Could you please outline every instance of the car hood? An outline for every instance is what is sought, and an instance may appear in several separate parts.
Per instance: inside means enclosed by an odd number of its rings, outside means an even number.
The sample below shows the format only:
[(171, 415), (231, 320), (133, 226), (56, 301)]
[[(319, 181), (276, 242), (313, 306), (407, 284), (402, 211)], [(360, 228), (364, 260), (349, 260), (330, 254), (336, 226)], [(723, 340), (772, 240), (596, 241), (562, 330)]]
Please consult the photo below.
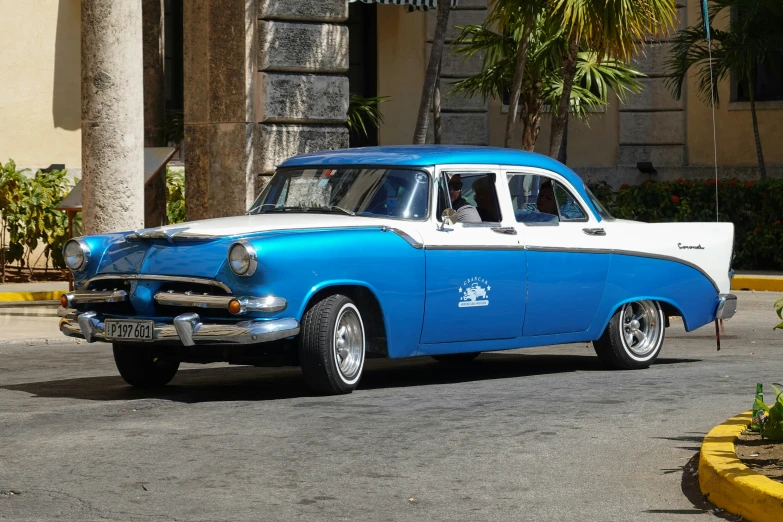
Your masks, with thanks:
[(385, 226), (405, 228), (404, 222), (381, 217), (368, 217), (306, 212), (304, 213), (275, 213), (211, 219), (140, 230), (135, 233), (142, 239), (167, 238), (214, 238), (242, 236), (274, 231), (336, 228), (375, 227)]
[(421, 242), (421, 237), (413, 222), (381, 218), (312, 213), (252, 215), (212, 219), (139, 230), (116, 240), (107, 247), (102, 257), (97, 273), (103, 275), (133, 273), (216, 278), (225, 267), (228, 250), (238, 238), (246, 238), (254, 241), (257, 249), (262, 249), (264, 241), (288, 235), (386, 227), (399, 229)]

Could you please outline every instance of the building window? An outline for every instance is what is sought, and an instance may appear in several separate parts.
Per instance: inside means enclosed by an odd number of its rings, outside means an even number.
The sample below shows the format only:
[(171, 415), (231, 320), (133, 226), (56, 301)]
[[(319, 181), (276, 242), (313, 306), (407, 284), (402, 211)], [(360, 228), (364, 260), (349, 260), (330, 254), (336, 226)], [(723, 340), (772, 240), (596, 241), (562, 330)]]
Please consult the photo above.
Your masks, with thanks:
[[(783, 52), (779, 52), (764, 63), (758, 63), (754, 69), (752, 74), (754, 89), (754, 100), (757, 102), (768, 101), (779, 101), (783, 100)], [(739, 81), (737, 74), (732, 71), (732, 101), (746, 102), (750, 101), (749, 85), (747, 80)]]

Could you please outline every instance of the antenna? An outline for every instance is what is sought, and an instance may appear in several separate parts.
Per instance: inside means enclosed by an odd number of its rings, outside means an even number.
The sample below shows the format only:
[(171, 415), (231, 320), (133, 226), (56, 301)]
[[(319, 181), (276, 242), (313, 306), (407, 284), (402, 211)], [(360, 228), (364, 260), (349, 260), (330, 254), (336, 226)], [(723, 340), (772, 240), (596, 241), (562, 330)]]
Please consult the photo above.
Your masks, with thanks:
[(711, 38), (708, 11), (707, 10), (707, 0), (702, 0), (702, 14), (705, 27), (707, 41), (708, 45), (710, 77), (713, 135), (714, 158), (715, 180), (716, 219), (716, 222), (719, 222), (719, 205), (718, 182), (717, 140), (716, 135), (715, 104), (715, 100), (713, 74), (713, 66), (711, 54)]

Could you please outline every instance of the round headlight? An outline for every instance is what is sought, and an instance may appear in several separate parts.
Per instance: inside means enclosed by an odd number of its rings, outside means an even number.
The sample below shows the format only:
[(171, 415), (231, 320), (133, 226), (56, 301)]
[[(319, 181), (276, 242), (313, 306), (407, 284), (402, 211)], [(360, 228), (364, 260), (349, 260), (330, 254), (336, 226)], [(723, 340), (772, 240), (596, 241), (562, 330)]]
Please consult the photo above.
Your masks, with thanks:
[(231, 246), (228, 257), (229, 264), (233, 272), (240, 276), (250, 276), (255, 272), (257, 264), (257, 257), (256, 252), (252, 245), (244, 240)]
[(66, 265), (72, 271), (77, 272), (85, 268), (89, 260), (90, 252), (89, 246), (87, 244), (82, 238), (68, 240), (63, 249), (63, 254)]

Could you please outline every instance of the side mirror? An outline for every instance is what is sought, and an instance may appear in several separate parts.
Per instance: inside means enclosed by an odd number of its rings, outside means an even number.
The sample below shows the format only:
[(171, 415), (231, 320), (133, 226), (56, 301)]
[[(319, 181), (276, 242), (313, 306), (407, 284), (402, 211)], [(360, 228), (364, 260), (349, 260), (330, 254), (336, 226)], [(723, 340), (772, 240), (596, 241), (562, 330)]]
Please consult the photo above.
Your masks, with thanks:
[(443, 230), (443, 227), (447, 225), (452, 225), (456, 223), (456, 218), (457, 212), (450, 208), (446, 208), (441, 215), (441, 219), (443, 223), (439, 230)]

